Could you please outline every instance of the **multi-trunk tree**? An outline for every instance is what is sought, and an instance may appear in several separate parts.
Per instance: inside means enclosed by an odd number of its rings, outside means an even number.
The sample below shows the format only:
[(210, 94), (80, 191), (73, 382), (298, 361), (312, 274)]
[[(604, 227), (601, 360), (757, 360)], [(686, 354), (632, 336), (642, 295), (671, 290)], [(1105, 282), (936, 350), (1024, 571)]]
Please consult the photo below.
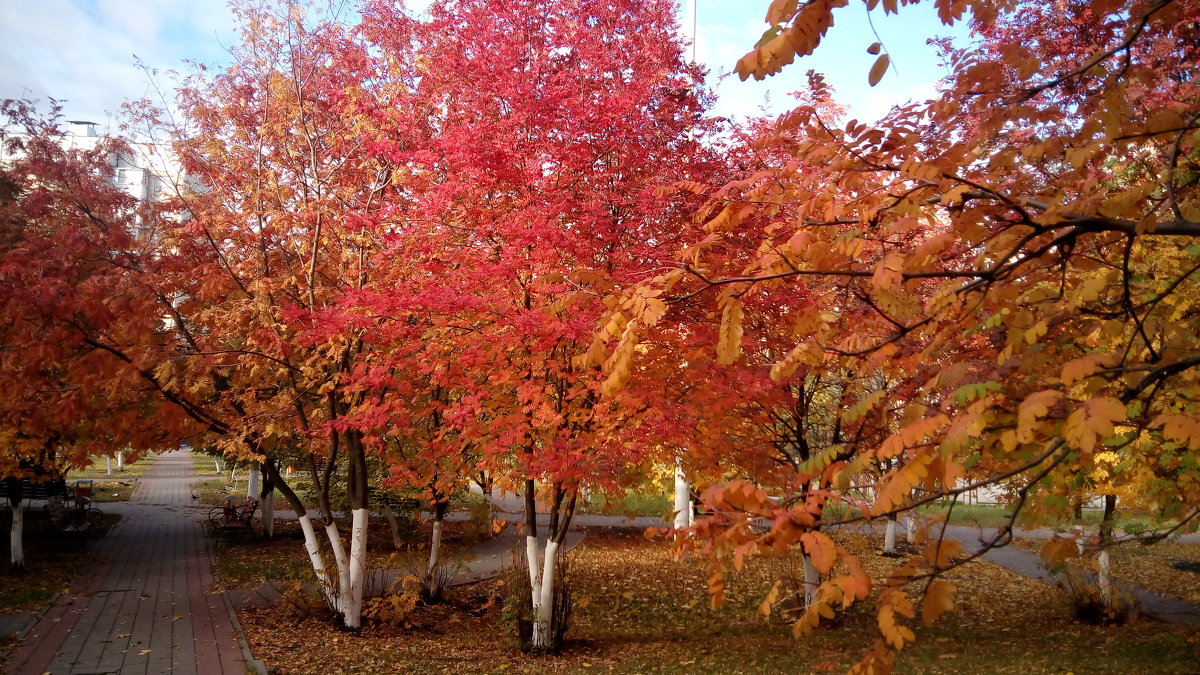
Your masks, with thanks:
[[(416, 218), (393, 241), (396, 264), (428, 269), (425, 305), (440, 337), (464, 345), (457, 353), (459, 381), (446, 386), (456, 393), (443, 418), (460, 443), (471, 445), (502, 486), (524, 492), (534, 649), (550, 649), (561, 618), (553, 616), (557, 556), (584, 487), (614, 485), (626, 463), (637, 460), (641, 445), (627, 440), (645, 403), (598, 396), (604, 381), (598, 369), (582, 363), (606, 296), (633, 283), (672, 257), (685, 233), (680, 224), (684, 200), (664, 201), (654, 191), (662, 183), (696, 177), (698, 145), (690, 134), (701, 111), (697, 73), (684, 64), (676, 37), (672, 2), (435, 2), (428, 22), (414, 25), (397, 20), (382, 2), (370, 5), (367, 30), (385, 53), (402, 52), (410, 42), (418, 45), (416, 97), (429, 121), (429, 143), (414, 148), (396, 141), (387, 151), (421, 182)], [(548, 514), (548, 523), (538, 523), (538, 502)], [(538, 547), (539, 529), (546, 526), (546, 545)]]
[[(812, 104), (781, 115), (756, 138), (754, 147), (783, 149), (789, 158), (762, 172), (712, 189), (710, 207), (701, 212), (706, 238), (671, 271), (648, 284), (670, 301), (705, 295), (721, 313), (718, 353), (733, 356), (749, 348), (747, 326), (758, 320), (791, 325), (796, 337), (774, 366), (777, 379), (804, 368), (854, 374), (877, 385), (859, 400), (886, 435), (866, 437), (810, 464), (804, 479), (838, 499), (855, 483), (874, 482), (873, 499), (863, 505), (867, 517), (883, 517), (933, 499), (952, 498), (982, 484), (1006, 483), (1013, 494), (1012, 512), (1068, 513), (1073, 495), (1104, 468), (1138, 480), (1168, 531), (1196, 528), (1200, 415), (1195, 405), (1200, 349), (1195, 301), (1200, 280), (1200, 206), (1197, 201), (1197, 133), (1200, 129), (1196, 4), (1169, 0), (1040, 4), (938, 2), (947, 23), (971, 11), (977, 46), (945, 52), (950, 74), (936, 100), (895, 109), (876, 124), (840, 123)], [(878, 602), (882, 639), (862, 665), (884, 668), (914, 635), (903, 623), (917, 612), (907, 588), (924, 589), (921, 616), (928, 623), (952, 604), (952, 587), (937, 577), (959, 550), (951, 541), (935, 541), (897, 572)], [(767, 75), (816, 47), (841, 2), (772, 2), (764, 40), (738, 64), (743, 77)], [(816, 536), (812, 509), (780, 506), (740, 484), (714, 494), (713, 502), (774, 520), (770, 533), (740, 537), (745, 528), (725, 529), (715, 541), (763, 552), (780, 540)], [(861, 592), (862, 585), (842, 574), (822, 583), (816, 605), (797, 625), (805, 630)], [(775, 313), (757, 308), (781, 294), (805, 288), (814, 302)], [(740, 241), (739, 224), (756, 219), (770, 222), (752, 242)], [(611, 320), (650, 323), (659, 317), (621, 307)], [(886, 45), (869, 45), (881, 65), (865, 76), (876, 82), (887, 66)], [(610, 370), (629, 368), (618, 345)], [(877, 482), (868, 478), (884, 461), (893, 465)], [(1011, 522), (989, 542), (1002, 543), (1011, 535)], [(844, 554), (829, 547), (823, 569)], [(741, 250), (740, 265), (730, 266), (730, 250)]]

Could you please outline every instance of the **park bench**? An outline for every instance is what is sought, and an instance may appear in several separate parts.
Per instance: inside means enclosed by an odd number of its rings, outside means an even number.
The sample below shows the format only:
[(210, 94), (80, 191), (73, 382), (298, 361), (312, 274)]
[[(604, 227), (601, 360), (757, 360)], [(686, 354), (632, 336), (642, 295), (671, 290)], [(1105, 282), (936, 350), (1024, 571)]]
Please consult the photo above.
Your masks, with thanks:
[(257, 536), (253, 526), (253, 518), (258, 506), (258, 500), (251, 497), (247, 497), (240, 501), (233, 495), (226, 497), (225, 505), (212, 508), (209, 513), (210, 531), (214, 536), (243, 534), (248, 532), (253, 538)]
[(103, 515), (100, 510), (92, 507), (90, 499), (85, 496), (76, 496), (69, 499), (59, 495), (52, 495), (47, 498), (44, 508), (51, 530), (65, 534), (76, 534), (86, 536), (98, 530), (102, 523)]

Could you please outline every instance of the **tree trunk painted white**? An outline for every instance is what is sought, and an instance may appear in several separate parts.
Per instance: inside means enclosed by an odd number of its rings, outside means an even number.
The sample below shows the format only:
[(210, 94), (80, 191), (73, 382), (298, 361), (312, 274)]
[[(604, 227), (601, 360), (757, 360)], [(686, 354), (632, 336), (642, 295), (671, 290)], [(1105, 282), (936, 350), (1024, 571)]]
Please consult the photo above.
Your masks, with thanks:
[(336, 595), (337, 603), (335, 607), (336, 612), (344, 617), (348, 608), (346, 602), (346, 592), (350, 585), (350, 568), (349, 561), (336, 524), (331, 521), (326, 526), (326, 535), (333, 553), (338, 574), (337, 578)]
[(1102, 550), (1099, 555), (1099, 565), (1098, 584), (1102, 599), (1106, 606), (1111, 607), (1114, 599), (1113, 590), (1113, 583), (1111, 575), (1111, 566), (1108, 550)]
[(544, 635), (541, 599), (541, 578), (539, 574), (539, 549), (537, 538), (533, 536), (526, 536), (526, 553), (528, 564), (531, 589), (531, 607), (533, 618), (532, 627), (533, 631), (532, 644), (536, 647), (547, 642)]
[(351, 546), (349, 570), (349, 586), (344, 619), (347, 628), (356, 629), (361, 628), (361, 622), (363, 595), (366, 575), (366, 552), (368, 533), (368, 510), (364, 508), (352, 510)]
[(675, 512), (674, 527), (678, 529), (689, 527), (692, 523), (692, 512), (690, 496), (690, 486), (685, 475), (681, 464), (677, 463), (675, 471), (674, 508)]
[(259, 465), (256, 463), (251, 465), (248, 476), (247, 497), (258, 499), (261, 492), (261, 473)]
[(896, 554), (896, 530), (897, 520), (895, 514), (887, 518), (885, 530), (885, 535), (883, 553), (891, 555)]
[(440, 557), (440, 547), (442, 538), (443, 520), (439, 518), (434, 521), (432, 528), (431, 547), (427, 570), (430, 575), (439, 563)]
[(23, 548), (23, 537), (24, 503), (11, 507), (12, 517), (12, 522), (10, 532), (10, 552), (11, 550), (10, 562), (11, 570), (16, 571), (25, 571), (25, 560)]
[(908, 544), (913, 545), (916, 543), (916, 519), (911, 511), (906, 513), (905, 518), (906, 540)]
[(122, 450), (117, 452), (117, 470), (122, 473), (125, 469), (124, 464), (124, 451)]
[(223, 470), (221, 459), (217, 458), (214, 458), (214, 473), (221, 474)]
[(808, 555), (802, 554), (804, 578), (804, 599), (806, 607), (812, 606), (817, 601), (817, 590), (820, 584), (820, 574)]
[(112, 457), (110, 456), (106, 456), (106, 475), (111, 476), (113, 472)]
[(275, 490), (272, 490), (263, 497), (262, 508), (262, 522), (265, 538), (273, 538)]
[(535, 611), (535, 626), (533, 648), (538, 649), (547, 649), (550, 645), (551, 638), (553, 634), (555, 577), (558, 543), (552, 540), (547, 542), (544, 553), (541, 580), (539, 587), (541, 598), (539, 603), (541, 611)]
[(324, 562), (310, 517), (306, 513), (299, 516), (299, 521), (304, 537), (304, 544), (312, 567), (325, 596), (326, 602), (330, 609), (337, 611), (336, 589), (325, 567)]

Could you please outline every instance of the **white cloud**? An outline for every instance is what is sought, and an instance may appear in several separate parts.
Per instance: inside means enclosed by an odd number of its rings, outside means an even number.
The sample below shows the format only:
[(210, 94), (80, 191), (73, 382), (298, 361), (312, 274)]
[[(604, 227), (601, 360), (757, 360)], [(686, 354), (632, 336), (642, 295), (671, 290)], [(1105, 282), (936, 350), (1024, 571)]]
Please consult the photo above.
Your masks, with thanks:
[(150, 68), (162, 70), (181, 67), (185, 57), (208, 61), (221, 57), (221, 47), (216, 35), (223, 34), (227, 45), (231, 39), (232, 18), (223, 0), (38, 0), (34, 2), (0, 2), (0, 25), (5, 26), (5, 38), (0, 45), (0, 98), (32, 97), (65, 99), (64, 112), (68, 118), (102, 121), (125, 101), (148, 95), (148, 78), (135, 66), (135, 54)]

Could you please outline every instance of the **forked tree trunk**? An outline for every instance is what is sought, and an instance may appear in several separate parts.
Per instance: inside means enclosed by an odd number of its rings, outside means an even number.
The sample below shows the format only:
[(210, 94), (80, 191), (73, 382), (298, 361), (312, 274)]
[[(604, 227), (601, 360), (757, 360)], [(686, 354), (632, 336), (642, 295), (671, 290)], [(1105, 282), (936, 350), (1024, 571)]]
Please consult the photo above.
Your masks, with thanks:
[(279, 474), (277, 467), (272, 464), (264, 465), (271, 479), (296, 513), (304, 535), (305, 547), (313, 571), (322, 587), (327, 605), (336, 614), (338, 626), (357, 631), (361, 624), (362, 596), (365, 578), (366, 528), (368, 511), (364, 508), (352, 509), (351, 549), (347, 552), (329, 507), (328, 490), (330, 474), (336, 457), (336, 452), (329, 462), (322, 478), (316, 470), (315, 458), (311, 463), (320, 501), (326, 539), (334, 558), (335, 567), (332, 571), (326, 566), (313, 524), (303, 502)]
[[(325, 565), (325, 561), (320, 549), (320, 545), (311, 519), (303, 502), (290, 486), (276, 475), (273, 477), (282, 495), (296, 514), (302, 531), (305, 550), (312, 568), (320, 586), (327, 605), (330, 609), (336, 611), (338, 605), (336, 580), (331, 576)], [(277, 474), (272, 465), (266, 469), (273, 474)]]
[(545, 651), (555, 648), (553, 640), (558, 628), (558, 624), (564, 617), (555, 616), (554, 610), (557, 605), (554, 601), (557, 581), (556, 571), (558, 552), (567, 535), (577, 502), (577, 493), (573, 492), (568, 500), (567, 493), (559, 483), (555, 485), (546, 542), (542, 555), (538, 555), (539, 547), (536, 532), (536, 517), (533, 480), (526, 480), (526, 513), (527, 535), (526, 544), (530, 578), (533, 620), (532, 650)]
[(1116, 495), (1109, 494), (1104, 496), (1103, 516), (1099, 528), (1099, 536), (1102, 544), (1107, 544), (1111, 539), (1115, 523), (1115, 515)]
[(366, 574), (366, 556), (368, 532), (367, 474), (366, 457), (359, 433), (351, 430), (344, 433), (349, 459), (348, 494), (352, 515), (350, 554), (348, 564), (349, 571), (348, 590), (343, 618), (346, 629), (357, 631), (361, 628), (361, 617)]

